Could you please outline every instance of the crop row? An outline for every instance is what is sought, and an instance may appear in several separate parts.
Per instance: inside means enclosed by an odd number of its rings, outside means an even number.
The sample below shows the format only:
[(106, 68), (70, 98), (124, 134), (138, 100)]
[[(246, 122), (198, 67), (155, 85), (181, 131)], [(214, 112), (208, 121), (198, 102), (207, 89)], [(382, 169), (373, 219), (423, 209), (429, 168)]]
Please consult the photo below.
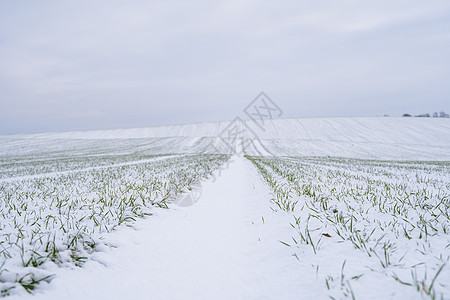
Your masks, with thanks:
[[(295, 233), (292, 237), (292, 241), (282, 241), (285, 245), (296, 249), (293, 254), (300, 260), (305, 253), (313, 252), (314, 268), (337, 263), (336, 259), (328, 257), (332, 248), (334, 252), (346, 253), (347, 261), (359, 261), (361, 273), (343, 281), (344, 275), (323, 274), (322, 277), (333, 298), (338, 294), (349, 297), (355, 297), (354, 286), (358, 286), (358, 279), (364, 276), (368, 278), (377, 276), (417, 291), (421, 295), (433, 298), (448, 297), (450, 293), (448, 282), (450, 271), (447, 265), (450, 258), (450, 169), (449, 163), (399, 162), (331, 158), (270, 157), (252, 157), (248, 156), (272, 190), (273, 210), (289, 212), (293, 219), (291, 226)], [(339, 262), (343, 271), (346, 261)]]
[(182, 155), (173, 157), (162, 157), (136, 164), (106, 166), (102, 168), (64, 173), (51, 173), (46, 176), (19, 179), (0, 183), (0, 265), (0, 295), (7, 295), (22, 287), (30, 293), (40, 281), (49, 281), (53, 276), (46, 271), (48, 264), (56, 264), (60, 266), (78, 266), (87, 260), (92, 253), (104, 247), (101, 235), (112, 231), (122, 224), (133, 222), (137, 219), (151, 215), (155, 208), (168, 208), (169, 204), (192, 185), (211, 175), (213, 171), (230, 157), (223, 155)]

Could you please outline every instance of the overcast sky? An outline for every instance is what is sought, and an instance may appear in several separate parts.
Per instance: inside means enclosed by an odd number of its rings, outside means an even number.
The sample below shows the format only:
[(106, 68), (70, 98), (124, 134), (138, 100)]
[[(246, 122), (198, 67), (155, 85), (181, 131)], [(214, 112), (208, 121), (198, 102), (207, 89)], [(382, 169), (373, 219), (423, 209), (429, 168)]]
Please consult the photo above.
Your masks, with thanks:
[(444, 0), (305, 1), (301, 0), (267, 1), (111, 1), (52, 1), (0, 0), (0, 134), (53, 131), (139, 127), (209, 121), (230, 120), (237, 116), (243, 116), (242, 110), (260, 91), (264, 91), (283, 109), (285, 117), (402, 115), (405, 111), (415, 114), (442, 110), (450, 112), (450, 1)]

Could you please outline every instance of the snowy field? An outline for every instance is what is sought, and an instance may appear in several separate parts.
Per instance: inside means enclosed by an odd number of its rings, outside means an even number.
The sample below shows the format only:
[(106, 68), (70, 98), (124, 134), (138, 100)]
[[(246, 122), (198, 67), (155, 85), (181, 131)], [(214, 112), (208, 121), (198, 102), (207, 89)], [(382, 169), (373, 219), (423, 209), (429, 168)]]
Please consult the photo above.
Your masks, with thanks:
[(236, 136), (229, 137), (230, 122), (224, 122), (135, 129), (0, 136), (0, 293), (9, 299), (329, 299), (450, 299), (450, 121), (445, 119), (413, 118), (314, 118), (266, 121), (263, 131), (250, 121), (235, 123)]

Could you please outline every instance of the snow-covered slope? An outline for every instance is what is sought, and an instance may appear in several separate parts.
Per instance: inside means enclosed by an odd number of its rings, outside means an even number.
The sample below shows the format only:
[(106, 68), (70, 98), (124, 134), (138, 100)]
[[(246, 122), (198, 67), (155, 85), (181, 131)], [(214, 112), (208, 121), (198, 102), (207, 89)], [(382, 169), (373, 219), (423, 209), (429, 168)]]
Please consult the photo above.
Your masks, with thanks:
[(382, 159), (417, 160), (450, 160), (450, 119), (410, 118), (386, 118), (322, 118), (275, 120), (266, 122), (263, 133), (258, 133), (258, 136), (262, 136), (259, 149), (258, 143), (254, 143), (254, 152), (268, 152), (278, 155), (329, 156)]
[(288, 139), (354, 142), (375, 142), (388, 143), (419, 144), (450, 145), (450, 119), (412, 118), (394, 118), (378, 117), (374, 118), (364, 117), (356, 118), (318, 118), (286, 119), (265, 121), (264, 132), (260, 137), (264, 139)]
[(81, 131), (54, 132), (30, 134), (13, 135), (9, 137), (43, 139), (123, 139), (138, 138), (173, 137), (216, 137), (230, 122), (215, 122), (213, 123), (195, 123), (182, 125), (164, 126), (139, 128), (103, 130)]
[[(253, 141), (250, 146), (244, 146), (244, 151), (249, 154), (295, 155), (314, 156), (335, 156), (359, 158), (423, 160), (450, 160), (450, 119), (427, 118), (344, 117), (340, 118), (309, 118), (266, 120), (261, 128), (253, 121), (238, 123), (237, 133), (239, 138), (249, 139)], [(57, 132), (4, 136), (0, 136), (0, 153), (7, 153), (17, 150), (17, 146), (33, 151), (34, 147), (29, 148), (30, 144), (57, 145), (71, 143), (76, 148), (85, 144), (100, 143), (110, 144), (106, 140), (114, 140), (122, 146), (139, 144), (138, 139), (155, 153), (165, 152), (228, 152), (227, 147), (223, 145), (223, 138), (228, 138), (229, 130), (234, 124), (230, 122), (216, 122), (143, 128), (87, 131)], [(127, 142), (117, 140), (134, 139)], [(152, 145), (158, 145), (153, 150)]]
[[(340, 141), (397, 143), (446, 145), (450, 145), (450, 119), (432, 118), (397, 118), (375, 117), (342, 117), (340, 118), (306, 118), (265, 120), (260, 129), (254, 121), (245, 121), (246, 125), (261, 139), (287, 139)], [(218, 137), (231, 123), (223, 120), (222, 122), (198, 123), (180, 125), (125, 129), (82, 131), (56, 132), (2, 136), (1, 137), (60, 139), (111, 139), (169, 137)], [(247, 132), (248, 136), (252, 136), (251, 132)], [(246, 127), (241, 127), (247, 131)]]

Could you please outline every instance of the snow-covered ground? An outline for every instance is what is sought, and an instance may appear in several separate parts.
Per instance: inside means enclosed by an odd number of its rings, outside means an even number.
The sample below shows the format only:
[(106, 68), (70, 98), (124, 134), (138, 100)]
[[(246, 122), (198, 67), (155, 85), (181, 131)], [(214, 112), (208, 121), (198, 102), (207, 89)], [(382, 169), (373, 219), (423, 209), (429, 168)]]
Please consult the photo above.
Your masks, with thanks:
[[(262, 131), (253, 121), (239, 122), (237, 140), (228, 136), (229, 122), (205, 123), (151, 128), (0, 136), (0, 192), (5, 201), (0, 207), (0, 290), (11, 299), (213, 299), (322, 299), (333, 298), (382, 299), (416, 299), (438, 297), (450, 298), (450, 273), (448, 263), (450, 256), (449, 214), (450, 210), (450, 120), (419, 118), (313, 118), (307, 119), (266, 120)], [(201, 196), (185, 208), (179, 201), (196, 186)], [(251, 156), (236, 155), (219, 167), (235, 150)], [(31, 281), (51, 274), (55, 275), (35, 285)], [(45, 245), (52, 245), (54, 250), (46, 259)], [(36, 288), (29, 296), (21, 286)], [(48, 242), (55, 232), (59, 242)], [(363, 195), (366, 191), (371, 197), (367, 203)], [(96, 224), (100, 216), (106, 226)], [(39, 234), (47, 238), (38, 242)]]
[[(432, 118), (351, 117), (341, 118), (310, 118), (267, 120), (257, 123), (253, 121), (241, 121), (239, 125), (239, 137), (253, 139), (254, 143), (245, 149), (248, 154), (276, 155), (325, 156), (377, 159), (414, 160), (450, 160), (450, 119)], [(82, 151), (85, 144), (90, 149), (92, 143), (107, 151), (125, 139), (132, 139), (136, 141), (128, 141), (136, 147), (122, 147), (127, 152), (137, 150), (136, 146), (151, 148), (154, 153), (162, 153), (169, 151), (183, 153), (198, 153), (227, 152), (227, 147), (223, 145), (223, 139), (227, 139), (227, 131), (233, 123), (227, 122), (217, 122), (143, 128), (69, 132), (61, 132), (0, 136), (1, 145), (0, 154), (5, 154), (19, 150), (30, 151), (32, 143), (45, 151), (57, 151), (63, 142), (65, 148), (68, 143)]]
[(311, 284), (302, 273), (301, 266), (292, 256), (290, 252), (279, 240), (287, 237), (289, 230), (288, 215), (272, 215), (269, 205), (268, 189), (260, 181), (254, 168), (244, 158), (232, 158), (229, 166), (214, 183), (212, 178), (204, 182), (201, 197), (195, 206), (184, 208), (175, 208), (169, 211), (161, 211), (156, 215), (139, 221), (130, 228), (124, 228), (113, 233), (107, 237), (106, 243), (114, 245), (119, 248), (99, 252), (83, 267), (75, 270), (63, 269), (54, 269), (57, 276), (51, 283), (50, 287), (28, 298), (38, 299), (183, 299), (295, 299), (302, 295), (308, 298), (318, 295), (326, 296), (323, 290), (307, 289)]

